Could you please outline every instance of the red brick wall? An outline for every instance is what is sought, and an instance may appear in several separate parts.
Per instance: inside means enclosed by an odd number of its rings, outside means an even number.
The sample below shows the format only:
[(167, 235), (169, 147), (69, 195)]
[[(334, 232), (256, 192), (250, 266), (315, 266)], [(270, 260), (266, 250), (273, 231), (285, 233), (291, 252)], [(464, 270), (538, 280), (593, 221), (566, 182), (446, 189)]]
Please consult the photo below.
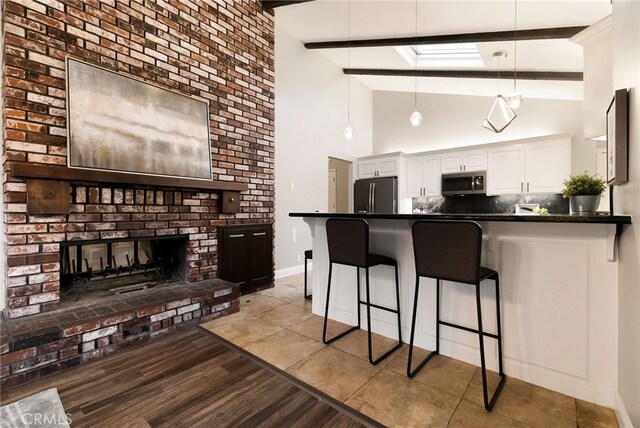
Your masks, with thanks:
[[(7, 291), (6, 314), (12, 318), (57, 309), (59, 297), (59, 243), (66, 240), (101, 239), (188, 233), (188, 278), (193, 281), (215, 277), (217, 260), (217, 226), (224, 223), (273, 222), (274, 176), (274, 39), (273, 16), (262, 11), (259, 0), (3, 0), (4, 47), (3, 120), (5, 127), (3, 158), (3, 183), (6, 235)], [(26, 186), (24, 181), (7, 174), (7, 161), (66, 165), (65, 59), (67, 55), (140, 78), (158, 85), (209, 100), (213, 174), (215, 180), (247, 183), (250, 190), (241, 196), (242, 213), (234, 215), (219, 214), (218, 193), (129, 186), (73, 186), (76, 198), (69, 216), (30, 216), (26, 214)], [(175, 193), (174, 201), (165, 200), (164, 192)], [(85, 200), (76, 197), (84, 192)]]

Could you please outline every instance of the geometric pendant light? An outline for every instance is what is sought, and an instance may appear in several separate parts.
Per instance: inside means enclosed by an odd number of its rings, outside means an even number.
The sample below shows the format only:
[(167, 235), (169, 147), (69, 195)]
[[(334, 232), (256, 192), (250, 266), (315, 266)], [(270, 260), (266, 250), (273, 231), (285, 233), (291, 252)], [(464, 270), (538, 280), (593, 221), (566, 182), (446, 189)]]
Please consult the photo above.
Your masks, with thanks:
[[(509, 105), (506, 99), (499, 93), (498, 93), (489, 112), (486, 117), (482, 125), (485, 128), (496, 133), (502, 132), (517, 116), (514, 110)], [(505, 51), (498, 51), (493, 54), (493, 57), (499, 59), (506, 58), (507, 54)], [(498, 87), (500, 82), (500, 64), (498, 70)]]
[(484, 121), (482, 126), (496, 133), (499, 133), (505, 129), (516, 117), (515, 113), (502, 95), (497, 95), (492, 106), (490, 111)]

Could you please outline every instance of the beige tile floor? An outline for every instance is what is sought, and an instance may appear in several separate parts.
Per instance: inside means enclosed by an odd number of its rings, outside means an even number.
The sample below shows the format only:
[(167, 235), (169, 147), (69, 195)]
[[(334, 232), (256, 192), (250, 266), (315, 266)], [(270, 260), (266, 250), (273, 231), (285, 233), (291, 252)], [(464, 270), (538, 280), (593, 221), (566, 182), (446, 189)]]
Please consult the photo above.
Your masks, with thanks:
[[(368, 363), (367, 335), (365, 330), (356, 331), (327, 346), (322, 343), (323, 318), (311, 313), (311, 302), (303, 298), (303, 275), (295, 275), (277, 281), (274, 288), (241, 297), (240, 312), (201, 325), (209, 330), (243, 348), (254, 355), (341, 401), (385, 425), (392, 427), (449, 427), (453, 428), (476, 427), (573, 427), (592, 427), (596, 428), (617, 427), (614, 411), (509, 377), (493, 410), (490, 414), (483, 408), (480, 370), (475, 366), (443, 356), (437, 356), (412, 379), (406, 377), (407, 350), (406, 345), (375, 367)], [(373, 339), (374, 357), (393, 345), (393, 340), (374, 334)], [(345, 329), (345, 325), (330, 320), (328, 334), (332, 335)], [(497, 374), (489, 377), (491, 388), (495, 385)], [(427, 354), (417, 353), (416, 358)]]

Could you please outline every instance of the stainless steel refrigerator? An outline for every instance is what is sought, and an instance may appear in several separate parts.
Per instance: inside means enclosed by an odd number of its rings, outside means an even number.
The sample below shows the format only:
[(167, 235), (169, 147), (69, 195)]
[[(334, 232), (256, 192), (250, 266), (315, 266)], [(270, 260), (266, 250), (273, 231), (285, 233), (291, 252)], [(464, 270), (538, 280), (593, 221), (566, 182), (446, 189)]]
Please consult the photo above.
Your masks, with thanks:
[(398, 202), (397, 177), (386, 177), (382, 178), (362, 179), (354, 181), (354, 213), (364, 213), (393, 214), (397, 213)]

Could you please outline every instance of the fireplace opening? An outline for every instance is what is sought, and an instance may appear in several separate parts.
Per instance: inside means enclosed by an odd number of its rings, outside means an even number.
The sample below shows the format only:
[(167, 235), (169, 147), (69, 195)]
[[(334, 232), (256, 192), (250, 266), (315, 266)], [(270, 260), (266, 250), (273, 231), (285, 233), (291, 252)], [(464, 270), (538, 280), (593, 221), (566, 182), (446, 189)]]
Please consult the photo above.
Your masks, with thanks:
[(93, 303), (106, 297), (128, 293), (139, 292), (152, 288), (184, 280), (186, 276), (186, 246), (188, 236), (180, 236), (145, 238), (127, 240), (123, 239), (91, 241), (70, 241), (61, 244), (60, 252), (61, 264), (61, 293), (60, 297), (61, 307), (72, 306), (77, 303)]

